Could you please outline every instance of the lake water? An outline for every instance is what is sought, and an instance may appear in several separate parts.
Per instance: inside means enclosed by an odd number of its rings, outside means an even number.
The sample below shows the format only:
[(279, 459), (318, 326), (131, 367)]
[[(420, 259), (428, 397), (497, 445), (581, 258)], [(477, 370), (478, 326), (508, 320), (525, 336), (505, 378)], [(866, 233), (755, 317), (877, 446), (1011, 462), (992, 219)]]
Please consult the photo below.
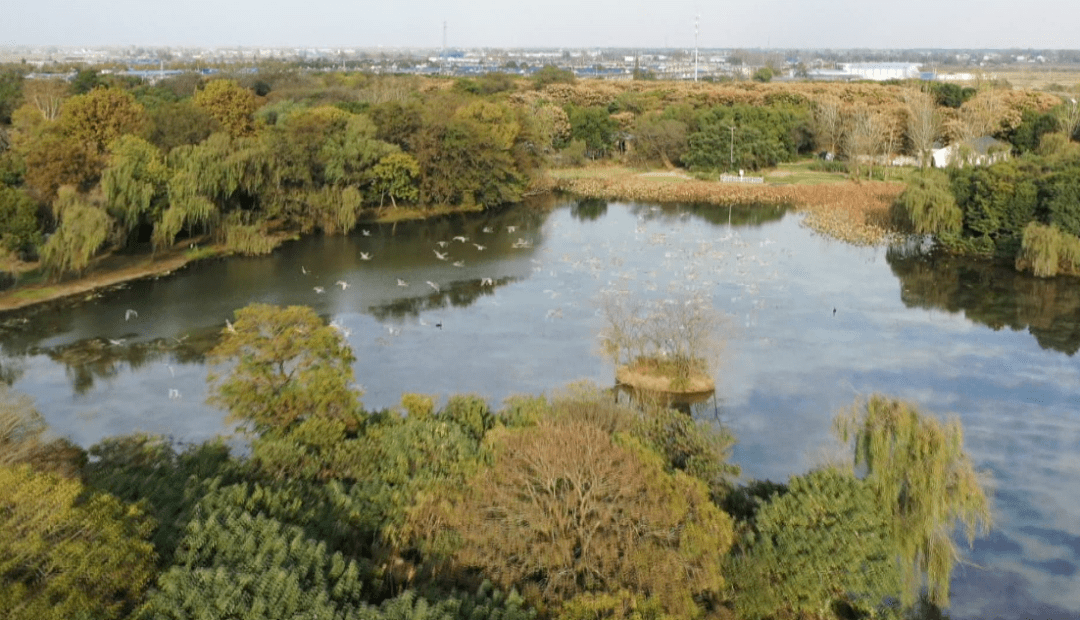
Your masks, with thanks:
[(542, 204), (419, 223), (371, 226), (348, 237), (312, 237), (287, 244), (271, 256), (207, 261), (167, 277), (138, 282), (87, 300), (3, 317), (1, 370), (17, 390), (31, 395), (53, 429), (86, 447), (109, 435), (144, 431), (196, 442), (227, 431), (222, 413), (205, 405), (207, 368), (202, 358), (234, 311), (252, 302), (309, 305), (346, 328), (357, 358), (355, 369), (368, 408), (393, 407), (405, 391), (432, 394), (479, 393), (495, 406), (511, 394), (549, 392), (581, 378), (610, 386), (614, 369), (598, 355), (598, 301), (606, 296), (630, 295), (659, 301), (703, 294), (728, 316), (716, 400), (696, 407), (696, 415), (717, 416), (739, 437), (734, 457), (748, 477), (786, 479), (838, 453), (829, 436), (834, 413), (875, 391), (915, 401), (927, 411), (960, 416), (975, 465), (992, 473), (997, 524), (953, 574), (953, 618), (1072, 618), (1080, 615), (1080, 369), (1080, 280), (1041, 281), (977, 262), (927, 256), (907, 249), (859, 248), (818, 236), (800, 225), (800, 216), (774, 207), (735, 209), (546, 200)]

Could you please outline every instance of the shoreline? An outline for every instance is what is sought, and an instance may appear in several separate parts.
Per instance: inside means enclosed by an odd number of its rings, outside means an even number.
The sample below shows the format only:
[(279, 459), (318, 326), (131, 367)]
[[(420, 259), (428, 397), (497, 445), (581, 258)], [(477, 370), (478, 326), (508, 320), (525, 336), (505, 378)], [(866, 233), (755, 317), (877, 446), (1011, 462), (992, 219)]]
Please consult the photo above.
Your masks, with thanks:
[[(804, 224), (819, 233), (856, 245), (874, 245), (884, 243), (894, 234), (888, 225), (889, 206), (904, 187), (903, 183), (874, 181), (857, 182), (846, 180), (825, 184), (747, 185), (698, 180), (686, 175), (605, 167), (551, 170), (534, 193), (565, 192), (586, 198), (664, 203), (693, 202), (725, 206), (754, 203), (784, 204), (807, 213)], [(192, 254), (185, 249), (175, 248), (157, 258), (146, 255), (103, 258), (82, 277), (57, 283), (43, 282), (22, 286), (16, 285), (0, 294), (0, 315), (99, 291), (142, 279), (166, 276), (197, 261), (228, 256), (222, 252)], [(443, 208), (430, 212), (414, 210), (385, 213), (365, 223), (390, 223), (410, 219), (425, 219), (456, 213), (473, 212), (475, 208), (449, 209)], [(104, 266), (111, 261), (129, 264), (118, 267)]]

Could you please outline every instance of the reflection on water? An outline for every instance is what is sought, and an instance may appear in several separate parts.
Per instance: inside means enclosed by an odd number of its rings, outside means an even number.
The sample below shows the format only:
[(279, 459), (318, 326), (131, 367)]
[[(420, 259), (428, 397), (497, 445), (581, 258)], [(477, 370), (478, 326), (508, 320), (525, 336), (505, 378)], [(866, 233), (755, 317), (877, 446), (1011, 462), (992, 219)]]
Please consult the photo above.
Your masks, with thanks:
[(738, 438), (733, 457), (748, 476), (782, 480), (820, 463), (833, 415), (858, 397), (879, 391), (917, 402), (926, 410), (959, 415), (974, 462), (994, 474), (998, 528), (975, 544), (973, 562), (955, 574), (953, 618), (1006, 617), (1075, 618), (1080, 612), (1080, 544), (1080, 366), (1074, 356), (1078, 343), (1076, 279), (1039, 280), (957, 259), (851, 246), (817, 236), (800, 225), (799, 216), (774, 207), (663, 206), (568, 200), (555, 204), (549, 196), (539, 203), (497, 212), (450, 216), (427, 222), (368, 225), (350, 237), (311, 237), (287, 244), (271, 256), (205, 261), (167, 277), (137, 282), (89, 299), (55, 304), (0, 318), (0, 374), (31, 397), (55, 431), (87, 447), (106, 436), (145, 431), (197, 442), (229, 430), (222, 412), (206, 406), (206, 356), (235, 310), (254, 302), (307, 305), (348, 332), (367, 408), (395, 407), (404, 391), (436, 395), (475, 392), (496, 405), (511, 394), (548, 392), (579, 379), (612, 386), (614, 369), (598, 355), (598, 301), (610, 295), (634, 295), (653, 302), (703, 294), (726, 316), (724, 358), (715, 376), (716, 396), (689, 407), (694, 417), (722, 420)]
[(993, 264), (982, 260), (939, 253), (929, 253), (907, 248), (894, 248), (887, 253), (887, 259), (894, 273), (902, 283), (902, 299), (908, 307), (941, 309), (951, 312), (962, 312), (969, 319), (997, 330), (1007, 327), (1019, 331), (1028, 330), (1041, 347), (1072, 355), (1080, 349), (1080, 279), (1071, 277), (1039, 278), (1018, 272), (1010, 265)]

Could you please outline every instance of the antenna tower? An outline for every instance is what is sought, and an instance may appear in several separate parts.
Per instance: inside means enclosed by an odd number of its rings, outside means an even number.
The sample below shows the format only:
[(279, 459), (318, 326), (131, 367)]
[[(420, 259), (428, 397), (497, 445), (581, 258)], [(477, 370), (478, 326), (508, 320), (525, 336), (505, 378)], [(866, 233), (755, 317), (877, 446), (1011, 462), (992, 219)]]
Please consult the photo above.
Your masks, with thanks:
[(443, 30), (442, 43), (441, 56), (442, 64), (441, 70), (444, 74), (447, 71), (445, 66), (446, 62), (447, 31), (447, 22), (445, 19), (443, 22)]

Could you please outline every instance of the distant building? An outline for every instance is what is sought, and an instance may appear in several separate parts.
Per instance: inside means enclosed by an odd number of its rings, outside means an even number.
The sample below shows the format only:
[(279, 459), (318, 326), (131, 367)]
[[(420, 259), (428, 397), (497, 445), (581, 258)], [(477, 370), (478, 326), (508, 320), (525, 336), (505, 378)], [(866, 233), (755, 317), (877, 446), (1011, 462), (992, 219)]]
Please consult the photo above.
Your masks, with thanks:
[(879, 81), (891, 80), (916, 79), (920, 77), (920, 64), (914, 63), (890, 62), (883, 62), (879, 63), (845, 63), (840, 66), (842, 70), (861, 79)]
[(989, 136), (983, 136), (960, 143), (955, 143), (932, 151), (933, 167), (942, 168), (952, 165), (962, 167), (966, 165), (983, 166), (1009, 159), (1011, 152), (1011, 145)]

